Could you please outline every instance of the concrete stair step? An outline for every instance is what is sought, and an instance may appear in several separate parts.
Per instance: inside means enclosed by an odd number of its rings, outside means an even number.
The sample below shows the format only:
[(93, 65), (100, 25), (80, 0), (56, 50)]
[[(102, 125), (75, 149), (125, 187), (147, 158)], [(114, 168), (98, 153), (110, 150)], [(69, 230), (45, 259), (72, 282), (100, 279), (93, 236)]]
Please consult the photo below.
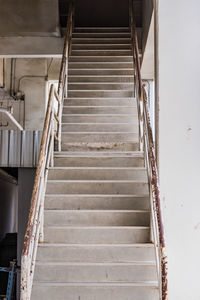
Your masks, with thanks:
[(91, 97), (108, 97), (112, 98), (127, 97), (133, 97), (133, 88), (129, 90), (68, 90), (68, 93), (69, 97), (86, 97), (90, 98)]
[(159, 291), (157, 282), (129, 283), (87, 283), (83, 284), (79, 283), (67, 283), (37, 283), (35, 282), (33, 286), (32, 296), (31, 299), (34, 300), (38, 299), (43, 300), (56, 300), (65, 300), (67, 294), (67, 300), (86, 300), (91, 299), (100, 300), (104, 299), (115, 300), (122, 300), (125, 296), (127, 300), (131, 300), (135, 299), (140, 300), (159, 300)]
[(62, 142), (61, 148), (62, 146), (62, 151), (72, 151), (76, 152), (85, 151), (91, 152), (89, 151), (109, 151), (107, 152), (114, 151), (135, 151), (139, 150), (139, 146), (138, 142), (134, 141), (127, 141), (103, 142), (88, 142), (72, 142), (66, 141), (68, 142)]
[(110, 153), (103, 152), (103, 151), (99, 153), (86, 152), (82, 153), (78, 152), (77, 154), (73, 153), (69, 153), (62, 151), (59, 153), (55, 153), (54, 160), (54, 165), (57, 167), (65, 167), (63, 166), (72, 167), (144, 167), (144, 157), (142, 153), (141, 154), (137, 152), (134, 154), (122, 154), (118, 153), (114, 154), (113, 152), (109, 154)]
[(150, 243), (144, 244), (57, 244), (43, 243), (38, 245), (37, 261), (49, 262), (113, 262), (142, 262), (155, 261), (155, 254), (154, 245)]
[(55, 167), (49, 169), (48, 179), (51, 180), (137, 180), (147, 182), (147, 175), (146, 168), (119, 168), (99, 167), (81, 167), (83, 168), (77, 167), (63, 167), (57, 168), (59, 167)]
[(82, 82), (84, 83), (79, 82), (81, 83), (69, 83), (68, 87), (70, 91), (71, 90), (133, 90), (134, 87), (132, 82), (128, 83), (122, 83), (116, 82), (118, 83), (88, 83)]
[(113, 69), (120, 69), (133, 68), (133, 62), (70, 62), (69, 65), (69, 69)]
[(68, 77), (68, 81), (71, 83), (83, 82), (87, 83), (91, 82), (102, 83), (102, 82), (107, 83), (112, 82), (116, 83), (117, 82), (122, 83), (131, 82), (133, 85), (134, 79), (135, 78), (131, 75), (112, 75), (108, 76), (104, 75), (97, 76), (99, 75), (91, 75), (93, 76), (87, 75), (71, 75)]
[(63, 114), (86, 114), (86, 115), (91, 113), (92, 114), (137, 114), (137, 107), (135, 106), (126, 106), (128, 107), (122, 106), (80, 106), (76, 105), (72, 106), (73, 105), (69, 106), (65, 105), (67, 106), (63, 106)]
[(128, 45), (126, 44), (131, 44), (131, 38), (129, 37), (103, 37), (105, 38), (97, 37), (88, 37), (76, 38), (72, 37), (72, 44), (73, 46), (79, 44), (83, 45), (84, 44), (91, 45), (95, 44), (96, 45), (107, 45), (105, 46), (112, 44), (112, 45), (115, 44), (119, 45), (123, 44)]
[(129, 38), (130, 40), (131, 36), (131, 32), (74, 32), (72, 36), (74, 38)]
[(107, 107), (114, 106), (119, 106), (121, 107), (126, 106), (137, 107), (137, 104), (135, 98), (68, 98), (64, 100), (64, 106), (77, 106), (75, 105), (82, 106), (109, 106)]
[(99, 226), (149, 226), (150, 222), (150, 215), (149, 211), (139, 210), (128, 210), (124, 211), (120, 210), (115, 211), (109, 210), (108, 211), (104, 210), (71, 210), (44, 210), (44, 222), (45, 226), (91, 226), (89, 227)]
[[(134, 75), (134, 71), (133, 68), (119, 68), (113, 69), (115, 68), (109, 69), (110, 68), (91, 69), (91, 68), (89, 69), (85, 68), (87, 69), (80, 68), (82, 69), (69, 69), (68, 72), (69, 76), (74, 75), (81, 75), (94, 76), (92, 75), (101, 76), (119, 75), (121, 76), (125, 75), (132, 76)], [(70, 97), (69, 94), (68, 96)], [(102, 97), (104, 96), (99, 96)], [(98, 95), (97, 97), (99, 97)]]
[(34, 279), (37, 282), (41, 281), (44, 282), (95, 282), (101, 283), (106, 282), (127, 282), (150, 281), (157, 281), (156, 268), (155, 264), (151, 263), (86, 263), (49, 263), (37, 262), (35, 270)]
[(99, 42), (93, 43), (84, 43), (82, 42), (78, 44), (79, 43), (72, 43), (72, 51), (75, 50), (96, 50), (103, 49), (101, 50), (117, 49), (117, 50), (121, 49), (126, 50), (130, 50), (132, 49), (132, 45), (131, 44), (127, 42), (128, 43), (120, 43), (116, 41), (117, 42), (113, 41), (115, 42), (108, 44), (110, 43), (97, 43)]
[(135, 123), (133, 124), (137, 123), (137, 115), (133, 114), (88, 114), (83, 114), (85, 115), (79, 114), (63, 114), (62, 119), (62, 123), (105, 123), (103, 124), (110, 123), (117, 123), (115, 124), (122, 123), (131, 123), (129, 124)]
[(138, 196), (138, 195), (98, 195), (95, 196), (91, 195), (70, 195), (66, 194), (66, 195), (49, 194), (45, 196), (45, 210), (66, 210), (64, 209), (72, 210), (93, 210), (91, 209), (98, 210), (150, 210), (149, 196), (145, 195)]
[(71, 56), (75, 57), (84, 56), (98, 56), (96, 57), (103, 56), (112, 56), (110, 57), (117, 56), (132, 56), (132, 50), (130, 49), (85, 49), (87, 50), (81, 49), (72, 49), (71, 54)]
[(65, 145), (65, 143), (76, 143), (77, 141), (80, 143), (98, 143), (101, 148), (101, 142), (104, 143), (108, 143), (113, 144), (117, 142), (129, 142), (138, 143), (138, 133), (130, 132), (131, 133), (121, 132), (93, 132), (62, 132), (62, 145)]
[(76, 33), (107, 33), (124, 33), (122, 32), (128, 33), (126, 32), (130, 33), (130, 27), (75, 27), (73, 32)]
[(145, 243), (150, 242), (150, 227), (138, 227), (134, 226), (130, 227), (82, 227), (73, 227), (69, 226), (65, 227), (64, 226), (60, 227), (56, 226), (46, 226), (44, 229), (45, 242), (50, 243), (88, 244), (105, 244), (107, 243), (114, 244)]
[(109, 124), (99, 123), (87, 123), (89, 124), (83, 123), (63, 123), (62, 126), (62, 131), (65, 132), (107, 132), (105, 131), (112, 132), (134, 132), (138, 132), (138, 124), (130, 123), (123, 123), (119, 124), (113, 123)]
[(70, 56), (69, 58), (69, 62), (98, 62), (96, 63), (104, 62), (102, 63), (109, 62), (114, 62), (114, 63), (118, 62), (122, 63), (123, 62), (128, 62), (133, 63), (133, 56), (129, 55), (119, 56), (91, 56), (88, 55), (84, 56)]

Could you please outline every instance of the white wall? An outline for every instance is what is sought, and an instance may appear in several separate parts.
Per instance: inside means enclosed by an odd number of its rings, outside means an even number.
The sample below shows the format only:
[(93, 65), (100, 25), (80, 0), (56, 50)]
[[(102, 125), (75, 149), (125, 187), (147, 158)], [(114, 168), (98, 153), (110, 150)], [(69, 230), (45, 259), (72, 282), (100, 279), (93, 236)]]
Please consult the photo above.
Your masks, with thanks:
[(169, 300), (175, 300), (179, 299), (184, 300), (200, 300), (200, 278), (199, 274), (200, 260), (200, 152), (200, 79), (199, 75), (200, 63), (200, 36), (199, 32), (200, 24), (200, 19), (199, 15), (200, 7), (200, 0), (160, 0), (159, 15), (160, 89), (160, 169), (161, 197), (164, 210), (164, 216), (169, 266)]

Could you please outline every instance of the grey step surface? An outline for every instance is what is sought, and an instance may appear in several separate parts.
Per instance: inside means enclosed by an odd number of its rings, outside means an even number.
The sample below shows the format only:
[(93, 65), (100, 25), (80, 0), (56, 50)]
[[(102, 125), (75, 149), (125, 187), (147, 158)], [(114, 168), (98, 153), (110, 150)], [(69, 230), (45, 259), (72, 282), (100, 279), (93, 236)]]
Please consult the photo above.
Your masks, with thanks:
[(138, 142), (138, 133), (132, 132), (128, 133), (124, 132), (97, 132), (62, 132), (62, 146), (66, 143), (76, 143), (77, 141), (80, 143), (107, 143), (124, 142), (124, 141), (136, 143)]
[(32, 296), (32, 300), (40, 299), (41, 300), (56, 300), (65, 300), (67, 294), (67, 300), (87, 300), (91, 299), (100, 300), (104, 299), (115, 300), (123, 300), (121, 299), (131, 300), (135, 299), (140, 300), (146, 300), (159, 299), (159, 292), (158, 287), (156, 282), (150, 283), (145, 282), (141, 283), (112, 283), (108, 284), (104, 283), (87, 283), (83, 284), (79, 283), (53, 283), (34, 283), (33, 288)]
[(133, 56), (129, 55), (113, 56), (102, 56), (104, 55), (98, 56), (87, 55), (83, 56), (70, 56), (69, 58), (69, 62), (98, 62), (96, 63), (103, 62), (114, 62), (114, 63), (118, 62), (122, 63), (123, 62), (128, 62), (133, 63)]
[(80, 106), (76, 105), (72, 106), (73, 105), (69, 106), (65, 105), (67, 106), (63, 106), (63, 114), (105, 114), (136, 114), (137, 112), (137, 107), (133, 106), (91, 106)]
[[(68, 72), (69, 76), (72, 75), (76, 75), (99, 76), (99, 75), (102, 76), (118, 75), (121, 76), (126, 75), (133, 76), (134, 74), (134, 70), (131, 68), (115, 68), (117, 69), (111, 68), (113, 69), (107, 68), (94, 69), (88, 68), (90, 69), (86, 68), (87, 69), (80, 68), (82, 69), (69, 69)], [(69, 94), (68, 96), (70, 97)]]
[(143, 155), (137, 152), (134, 154), (121, 155), (121, 154), (117, 152), (116, 154), (112, 153), (108, 154), (104, 152), (98, 153), (96, 152), (92, 154), (93, 153), (84, 152), (75, 154), (69, 153), (63, 151), (59, 153), (55, 153), (54, 158), (54, 165), (57, 167), (61, 167), (65, 166), (70, 167), (121, 167), (143, 167), (144, 165), (144, 159)]
[(133, 90), (134, 88), (133, 84), (132, 82), (128, 83), (122, 83), (116, 82), (118, 83), (87, 83), (81, 82), (79, 83), (70, 83), (68, 86), (69, 90)]
[(154, 245), (150, 243), (144, 244), (62, 244), (54, 243), (52, 244), (48, 243), (39, 244), (37, 256), (37, 261), (52, 262), (115, 262), (144, 262), (155, 261), (155, 254)]
[(80, 98), (74, 97), (76, 98), (68, 98), (64, 100), (64, 106), (76, 106), (74, 105), (83, 106), (124, 106), (131, 106), (136, 107), (137, 105), (136, 100), (133, 98)]
[(78, 168), (72, 167), (61, 167), (59, 168), (50, 168), (49, 171), (48, 179), (51, 180), (82, 180), (80, 179), (89, 180), (124, 180), (128, 179), (141, 181), (145, 182), (146, 181), (147, 183), (147, 175), (146, 168), (123, 168), (93, 167), (81, 167), (83, 168), (77, 167)]
[(89, 151), (87, 152), (94, 151), (100, 151), (98, 152), (105, 151), (109, 151), (107, 152), (114, 151), (135, 151), (139, 150), (139, 146), (138, 142), (134, 141), (125, 141), (103, 142), (104, 141), (98, 142), (91, 142), (87, 141), (89, 142), (62, 142), (61, 147), (63, 152), (64, 151), (72, 151), (76, 152), (83, 151)]
[(72, 36), (74, 38), (131, 38), (131, 33), (129, 32), (74, 32)]
[(137, 115), (133, 114), (115, 114), (109, 113), (111, 114), (83, 114), (85, 115), (79, 114), (63, 114), (62, 117), (62, 122), (65, 123), (110, 123), (129, 123), (127, 122), (133, 123), (137, 122)]
[(133, 132), (138, 133), (138, 124), (128, 123), (122, 123), (118, 124), (114, 123), (106, 123), (108, 124), (100, 123), (63, 123), (62, 126), (62, 131), (65, 132), (126, 132), (124, 133)]
[(72, 51), (75, 50), (81, 50), (79, 49), (86, 50), (97, 50), (101, 49), (104, 50), (117, 49), (130, 50), (132, 49), (132, 45), (127, 42), (128, 43), (120, 43), (116, 41), (117, 42), (115, 42), (108, 44), (95, 43), (89, 44), (91, 43), (82, 43), (72, 44)]
[(44, 282), (99, 282), (119, 282), (126, 281), (124, 282), (145, 281), (156, 281), (156, 268), (155, 264), (150, 263), (146, 264), (132, 263), (82, 263), (47, 263), (37, 262), (34, 276), (34, 280), (37, 282), (41, 280)]
[(132, 68), (133, 70), (133, 62), (69, 62), (69, 69), (113, 69), (123, 69)]
[(101, 32), (106, 33), (116, 33), (121, 32), (119, 33), (123, 32), (128, 33), (126, 32), (130, 33), (130, 27), (75, 27), (74, 29), (74, 33), (103, 33)]
[(68, 80), (70, 83), (75, 82), (73, 83), (82, 82), (94, 82), (98, 83), (102, 82), (106, 83), (113, 82), (115, 83), (116, 82), (122, 83), (120, 82), (128, 82), (132, 83), (134, 82), (134, 78), (133, 75), (112, 75), (108, 76), (104, 75), (70, 75), (68, 78)]
[(150, 215), (149, 211), (140, 210), (114, 211), (98, 210), (100, 211), (94, 210), (73, 210), (75, 211), (69, 210), (45, 210), (44, 215), (45, 222), (45, 226), (93, 226), (91, 227), (98, 226), (149, 226), (150, 222)]
[(86, 56), (112, 56), (110, 57), (117, 56), (128, 56), (132, 55), (132, 49), (85, 49), (87, 50), (81, 49), (72, 49), (71, 54), (71, 56), (75, 57)]
[(105, 227), (91, 227), (93, 226), (85, 227), (83, 226), (79, 227), (77, 226), (73, 227), (68, 225), (67, 227), (61, 226), (45, 226), (44, 231), (45, 243), (56, 243), (79, 244), (107, 244), (105, 243), (113, 244), (146, 243), (150, 242), (150, 228), (144, 226), (140, 227), (136, 226), (129, 227), (125, 226), (121, 227), (112, 227), (114, 226), (109, 227), (103, 226)]
[(65, 195), (49, 194), (45, 196), (45, 210), (57, 210), (67, 210), (65, 209), (72, 210), (81, 210), (81, 209), (85, 210), (89, 209), (100, 210), (148, 210), (150, 209), (149, 199), (149, 195), (94, 195), (76, 195), (78, 194), (72, 195), (67, 194)]
[(106, 44), (104, 45), (115, 44), (126, 44), (126, 45), (131, 43), (131, 38), (129, 37), (82, 37), (80, 38), (76, 37), (72, 37), (72, 45), (83, 44), (97, 44), (101, 45)]
[(112, 98), (127, 97), (133, 97), (133, 88), (128, 89), (130, 90), (68, 90), (68, 93), (69, 97), (86, 97), (90, 98), (91, 97), (108, 97)]

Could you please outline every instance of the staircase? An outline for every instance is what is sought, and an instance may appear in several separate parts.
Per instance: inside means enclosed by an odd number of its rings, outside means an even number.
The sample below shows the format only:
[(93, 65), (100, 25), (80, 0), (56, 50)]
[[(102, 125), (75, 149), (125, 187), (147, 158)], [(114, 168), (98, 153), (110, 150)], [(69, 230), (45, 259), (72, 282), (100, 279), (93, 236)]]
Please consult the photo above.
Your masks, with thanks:
[(68, 97), (65, 101), (63, 109), (62, 128), (62, 152), (55, 152), (54, 159), (54, 166), (49, 171), (45, 200), (44, 233), (44, 243), (39, 244), (38, 248), (31, 300), (138, 300), (159, 300), (159, 293), (154, 245), (150, 241), (150, 206), (148, 182), (143, 153), (139, 151), (138, 117), (136, 101), (133, 96), (133, 75), (134, 71), (130, 28), (75, 28), (73, 34), (71, 55), (69, 65)]

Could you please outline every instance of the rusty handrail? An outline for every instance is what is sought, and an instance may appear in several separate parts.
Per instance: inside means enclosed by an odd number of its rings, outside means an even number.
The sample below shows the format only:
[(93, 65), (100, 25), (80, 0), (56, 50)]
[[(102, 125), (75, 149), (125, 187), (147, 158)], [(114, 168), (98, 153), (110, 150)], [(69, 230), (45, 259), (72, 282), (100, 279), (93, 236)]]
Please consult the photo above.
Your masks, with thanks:
[[(151, 185), (150, 189), (152, 193), (153, 203), (152, 212), (155, 216), (156, 220), (155, 221), (157, 227), (158, 233), (158, 240), (159, 254), (160, 262), (159, 260), (161, 287), (161, 300), (168, 300), (168, 292), (167, 269), (167, 261), (165, 253), (165, 247), (164, 228), (162, 218), (161, 206), (159, 184), (159, 180), (156, 161), (155, 153), (155, 149), (152, 131), (149, 110), (146, 91), (143, 84), (142, 80), (139, 53), (138, 41), (136, 29), (134, 20), (133, 11), (133, 0), (130, 0), (129, 5), (130, 3), (130, 21), (132, 38), (133, 46), (133, 54), (135, 65), (135, 78), (136, 76), (135, 84), (137, 85), (137, 89), (139, 117), (139, 123), (146, 123), (142, 125), (143, 133), (140, 128), (140, 140), (143, 144), (142, 146), (144, 149), (144, 143), (148, 144), (147, 147), (147, 160), (149, 163)], [(142, 103), (143, 108), (141, 110), (140, 105)]]
[[(53, 84), (51, 85), (50, 89), (48, 102), (43, 131), (39, 159), (34, 184), (29, 215), (22, 254), (21, 266), (21, 293), (20, 300), (30, 300), (36, 256), (37, 248), (39, 240), (43, 243), (43, 229), (44, 207), (44, 198), (46, 187), (49, 165), (53, 166), (54, 143), (58, 145), (59, 152), (61, 148), (61, 123), (63, 103), (64, 99), (67, 95), (65, 89), (67, 85), (67, 78), (68, 74), (67, 70), (68, 58), (70, 51), (70, 41), (72, 36), (73, 16), (74, 7), (71, 3), (70, 7), (68, 19), (62, 59), (59, 78), (58, 92)], [(55, 104), (59, 105), (57, 106), (57, 110), (55, 110)]]
[[(69, 7), (69, 11), (67, 23), (65, 39), (61, 64), (60, 72), (59, 77), (58, 88), (57, 93), (61, 100), (61, 102), (59, 105), (59, 115), (61, 119), (62, 114), (64, 99), (67, 98), (68, 75), (68, 62), (71, 49), (71, 44), (72, 34), (74, 15), (74, 1), (71, 1)], [(61, 151), (61, 123), (59, 123), (57, 131), (58, 141), (57, 145), (58, 151)]]

